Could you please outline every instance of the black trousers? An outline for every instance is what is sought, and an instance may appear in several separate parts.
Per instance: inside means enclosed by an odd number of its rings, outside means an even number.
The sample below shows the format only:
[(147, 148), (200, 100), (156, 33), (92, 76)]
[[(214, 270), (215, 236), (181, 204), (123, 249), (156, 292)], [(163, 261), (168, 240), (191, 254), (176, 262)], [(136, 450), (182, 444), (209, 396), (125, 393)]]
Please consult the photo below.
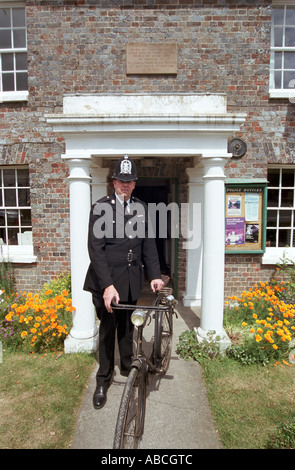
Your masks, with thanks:
[[(115, 345), (116, 331), (120, 358), (120, 370), (125, 371), (129, 371), (131, 364), (133, 352), (133, 336), (134, 326), (130, 319), (132, 311), (123, 309), (113, 310), (113, 314), (106, 311), (103, 300), (93, 297), (93, 302), (96, 308), (97, 314), (100, 320), (99, 333), (99, 368), (96, 375), (97, 386), (109, 386), (111, 381), (114, 369), (115, 351)], [(127, 304), (135, 305), (137, 301), (128, 300)]]

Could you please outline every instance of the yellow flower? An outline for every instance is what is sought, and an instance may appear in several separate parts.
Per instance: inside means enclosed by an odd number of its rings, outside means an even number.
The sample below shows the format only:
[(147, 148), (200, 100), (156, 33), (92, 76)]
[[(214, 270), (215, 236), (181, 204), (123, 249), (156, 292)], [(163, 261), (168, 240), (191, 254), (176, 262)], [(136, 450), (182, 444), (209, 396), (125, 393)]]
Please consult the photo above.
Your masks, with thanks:
[(277, 350), (278, 348), (278, 346), (274, 344), (273, 343), (273, 347), (272, 345), (273, 349)]
[(242, 326), (247, 326), (247, 324), (248, 323), (244, 322), (243, 321)]
[(262, 337), (259, 335), (257, 335), (255, 336), (256, 342), (258, 342), (262, 340)]
[(33, 333), (36, 333), (36, 328), (32, 328), (29, 330)]
[(27, 331), (23, 331), (21, 334), (21, 336), (23, 339), (26, 335), (27, 337)]

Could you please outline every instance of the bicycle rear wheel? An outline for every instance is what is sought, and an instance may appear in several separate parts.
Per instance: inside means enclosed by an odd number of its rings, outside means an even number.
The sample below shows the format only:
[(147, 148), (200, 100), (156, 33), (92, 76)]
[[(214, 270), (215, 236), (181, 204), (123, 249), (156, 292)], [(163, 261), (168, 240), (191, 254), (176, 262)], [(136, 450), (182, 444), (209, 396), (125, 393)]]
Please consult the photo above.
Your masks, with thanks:
[(154, 349), (154, 364), (162, 371), (159, 373), (165, 374), (167, 371), (169, 366), (171, 355), (172, 344), (173, 328), (173, 324), (172, 313), (170, 309), (166, 311), (161, 311), (157, 312), (155, 322)]
[(114, 449), (136, 449), (143, 433), (145, 412), (146, 390), (146, 380), (145, 376), (144, 365), (142, 365), (141, 368), (133, 367), (128, 376), (124, 389), (118, 413), (113, 446)]

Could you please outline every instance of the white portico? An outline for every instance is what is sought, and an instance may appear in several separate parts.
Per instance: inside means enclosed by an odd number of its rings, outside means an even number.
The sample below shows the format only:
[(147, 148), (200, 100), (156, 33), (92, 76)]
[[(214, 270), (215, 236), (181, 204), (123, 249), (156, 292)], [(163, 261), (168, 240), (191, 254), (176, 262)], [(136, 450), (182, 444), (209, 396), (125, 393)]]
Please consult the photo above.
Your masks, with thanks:
[[(184, 305), (189, 306), (201, 305), (201, 326), (198, 330), (199, 339), (205, 338), (208, 332), (214, 330), (219, 337), (226, 337), (223, 328), (224, 283), (224, 167), (231, 154), (227, 153), (228, 140), (241, 126), (245, 119), (245, 114), (231, 114), (227, 112), (226, 95), (200, 94), (145, 95), (117, 94), (71, 95), (64, 98), (63, 114), (47, 115), (47, 121), (55, 131), (65, 138), (66, 150), (62, 157), (69, 165), (71, 245), (72, 298), (74, 307), (73, 327), (65, 343), (65, 352), (90, 351), (96, 350), (98, 334), (91, 295), (83, 290), (84, 279), (89, 263), (87, 244), (90, 201), (90, 187), (91, 181), (93, 201), (106, 194), (106, 181), (108, 170), (100, 166), (101, 158), (120, 158), (126, 153), (132, 158), (155, 157), (193, 157), (194, 166), (187, 170), (189, 178), (189, 205), (190, 227), (193, 218), (198, 214), (201, 233), (198, 243), (187, 243), (187, 258), (186, 291), (184, 295)], [(202, 211), (194, 211), (197, 204)]]

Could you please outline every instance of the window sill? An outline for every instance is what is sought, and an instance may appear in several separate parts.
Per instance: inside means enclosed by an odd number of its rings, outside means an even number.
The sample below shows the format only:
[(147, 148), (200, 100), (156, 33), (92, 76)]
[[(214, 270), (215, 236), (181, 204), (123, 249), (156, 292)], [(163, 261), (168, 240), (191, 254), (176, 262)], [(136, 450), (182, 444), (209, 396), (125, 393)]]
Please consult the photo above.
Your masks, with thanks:
[(28, 101), (29, 92), (27, 91), (20, 91), (16, 92), (0, 92), (0, 103), (7, 102), (17, 102)]
[(33, 245), (12, 246), (8, 246), (2, 245), (0, 247), (0, 262), (23, 263), (28, 264), (32, 263), (36, 263), (37, 259), (33, 252)]
[(286, 263), (288, 259), (289, 260), (295, 263), (295, 248), (266, 248), (266, 250), (262, 258), (262, 264), (265, 265), (271, 265), (282, 264), (285, 259)]
[(270, 89), (269, 92), (269, 97), (272, 98), (291, 99), (295, 99), (295, 88), (293, 89)]

